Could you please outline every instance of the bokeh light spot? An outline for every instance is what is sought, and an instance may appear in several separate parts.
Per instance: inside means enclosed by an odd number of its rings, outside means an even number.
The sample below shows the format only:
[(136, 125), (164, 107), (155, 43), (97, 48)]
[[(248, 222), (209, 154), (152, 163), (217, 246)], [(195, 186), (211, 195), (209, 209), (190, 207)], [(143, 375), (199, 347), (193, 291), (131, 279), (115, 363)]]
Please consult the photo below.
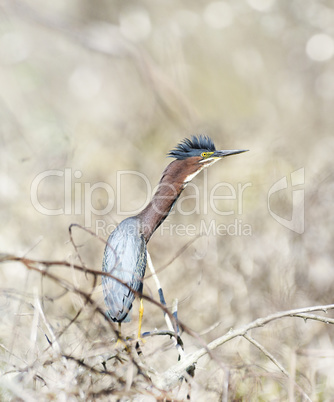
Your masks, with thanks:
[(308, 41), (306, 45), (306, 52), (309, 58), (315, 61), (324, 61), (328, 60), (333, 56), (334, 52), (334, 43), (333, 38), (326, 34), (322, 33), (320, 34), (316, 34), (311, 37)]
[(232, 24), (234, 16), (233, 17), (233, 12), (230, 6), (226, 3), (219, 1), (213, 2), (206, 6), (204, 13), (204, 21), (211, 27), (215, 29), (222, 29)]
[(120, 30), (123, 36), (133, 42), (139, 42), (145, 39), (150, 35), (151, 31), (151, 22), (150, 17), (147, 11), (141, 8), (128, 8), (121, 13), (119, 18), (120, 20)]

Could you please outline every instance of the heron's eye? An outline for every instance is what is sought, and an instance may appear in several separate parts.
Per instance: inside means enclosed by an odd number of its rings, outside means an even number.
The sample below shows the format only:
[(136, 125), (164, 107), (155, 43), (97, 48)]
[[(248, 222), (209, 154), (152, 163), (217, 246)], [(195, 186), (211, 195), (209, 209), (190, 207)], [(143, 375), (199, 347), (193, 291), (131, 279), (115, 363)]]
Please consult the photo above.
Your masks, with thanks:
[(201, 156), (203, 159), (207, 159), (211, 157), (214, 153), (215, 152), (203, 152), (202, 151)]

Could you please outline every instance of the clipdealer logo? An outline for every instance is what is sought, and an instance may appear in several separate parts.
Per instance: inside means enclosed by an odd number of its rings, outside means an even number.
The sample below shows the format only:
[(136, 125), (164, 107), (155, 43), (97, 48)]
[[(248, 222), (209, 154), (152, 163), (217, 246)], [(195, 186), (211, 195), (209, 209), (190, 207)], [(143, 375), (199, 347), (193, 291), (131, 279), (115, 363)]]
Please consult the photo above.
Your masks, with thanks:
[[(96, 234), (105, 235), (111, 233), (115, 226), (112, 224), (108, 225), (105, 219), (96, 219), (96, 217), (105, 216), (114, 209), (114, 213), (120, 216), (136, 215), (144, 208), (151, 199), (156, 190), (145, 175), (136, 171), (116, 171), (116, 185), (114, 189), (110, 184), (103, 182), (92, 183), (79, 181), (83, 176), (81, 171), (67, 168), (63, 170), (48, 170), (37, 175), (32, 182), (30, 196), (32, 205), (39, 213), (50, 216), (67, 215), (79, 215), (84, 217), (84, 226), (91, 229), (94, 216)], [(219, 182), (209, 189), (207, 171), (204, 171), (204, 178), (200, 188), (193, 182), (186, 184), (190, 191), (177, 202), (170, 214), (176, 213), (183, 215), (208, 215), (210, 211), (219, 216), (235, 216), (234, 222), (227, 226), (215, 220), (208, 223), (201, 221), (200, 232), (222, 235), (222, 233), (233, 235), (251, 234), (250, 225), (244, 223), (240, 218), (243, 213), (244, 192), (253, 184), (249, 183), (238, 183), (234, 185), (226, 182)], [(122, 198), (128, 199), (128, 195), (122, 186), (122, 181), (128, 182), (129, 175), (134, 176), (145, 194), (145, 198), (136, 209), (128, 210), (122, 209)], [(51, 177), (56, 183), (57, 189), (62, 189), (63, 199), (60, 195), (55, 201), (58, 206), (52, 209), (47, 205), (46, 194), (41, 189), (45, 184), (49, 185)], [(169, 234), (193, 233), (193, 224), (184, 229), (183, 225), (177, 225), (176, 229), (165, 224), (161, 226), (162, 234)], [(105, 197), (108, 201), (99, 209), (95, 207), (94, 196), (95, 191), (105, 192)]]
[[(305, 225), (304, 226), (305, 218), (305, 212), (304, 189), (300, 186), (305, 184), (305, 172), (304, 168), (300, 168), (290, 174), (290, 181), (292, 185), (288, 186), (288, 181), (286, 176), (277, 181), (269, 190), (267, 199), (268, 205), (268, 209), (270, 214), (278, 223), (292, 231), (300, 234), (304, 233)], [(270, 200), (272, 195), (283, 190), (287, 190), (292, 191), (292, 205), (291, 207), (292, 211), (291, 218), (289, 219), (284, 218), (273, 211), (270, 204)]]
[[(30, 196), (32, 205), (39, 213), (50, 216), (67, 215), (79, 215), (84, 217), (84, 226), (91, 229), (94, 216), (96, 234), (105, 235), (110, 233), (116, 225), (107, 225), (105, 219), (96, 219), (96, 217), (105, 216), (114, 209), (114, 213), (120, 216), (136, 215), (144, 208), (151, 199), (156, 189), (152, 187), (150, 182), (144, 174), (136, 171), (116, 171), (116, 185), (115, 189), (109, 184), (105, 182), (92, 183), (79, 181), (83, 175), (81, 171), (66, 168), (62, 170), (49, 170), (39, 173), (31, 183)], [(183, 196), (177, 203), (171, 214), (176, 212), (182, 215), (207, 215), (210, 211), (219, 216), (234, 216), (234, 222), (227, 225), (220, 223), (215, 219), (208, 223), (202, 219), (200, 225), (200, 233), (223, 235), (251, 235), (251, 225), (244, 222), (240, 218), (243, 213), (244, 192), (253, 185), (249, 183), (239, 183), (235, 185), (225, 182), (216, 183), (209, 191), (207, 171), (204, 170), (204, 179), (199, 189), (193, 181), (187, 184), (192, 194)], [(273, 184), (268, 191), (267, 200), (267, 207), (270, 215), (282, 226), (298, 234), (304, 233), (305, 210), (304, 205), (304, 190), (301, 186), (305, 184), (305, 172), (302, 168), (291, 172), (289, 180), (286, 175)], [(144, 200), (138, 208), (131, 210), (122, 210), (122, 196), (128, 198), (124, 190), (122, 192), (122, 179), (127, 180), (129, 175), (135, 176), (146, 196)], [(56, 187), (63, 189), (63, 198), (57, 208), (52, 209), (45, 205), (45, 196), (39, 188), (51, 178), (60, 180)], [(271, 205), (272, 195), (282, 191), (292, 191), (291, 219), (279, 215)], [(190, 223), (186, 228), (181, 224), (174, 228), (161, 225), (161, 234), (186, 234), (193, 233), (194, 229)], [(101, 209), (94, 207), (94, 191), (101, 191), (105, 193), (107, 201)], [(187, 210), (187, 202), (190, 198), (193, 209)]]

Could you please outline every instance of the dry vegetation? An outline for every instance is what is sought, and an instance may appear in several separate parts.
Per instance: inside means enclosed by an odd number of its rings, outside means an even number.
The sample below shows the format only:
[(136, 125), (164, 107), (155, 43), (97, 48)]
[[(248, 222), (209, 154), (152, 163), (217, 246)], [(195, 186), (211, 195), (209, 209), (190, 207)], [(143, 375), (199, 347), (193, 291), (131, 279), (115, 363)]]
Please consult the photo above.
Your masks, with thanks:
[[(331, 400), (334, 394), (333, 299), (334, 277), (333, 265), (334, 133), (334, 41), (334, 11), (331, 1), (284, 0), (231, 2), (78, 1), (4, 1), (0, 9), (0, 98), (1, 220), (0, 247), (0, 400), (138, 400), (175, 399), (239, 401), (276, 400)], [(171, 215), (150, 241), (149, 250), (165, 295), (169, 313), (176, 298), (183, 352), (175, 347), (171, 330), (167, 328), (155, 281), (148, 269), (144, 285), (145, 303), (143, 330), (147, 335), (138, 352), (134, 341), (126, 340), (126, 348), (114, 347), (118, 328), (106, 320), (99, 278), (105, 239), (115, 224), (145, 205), (168, 161), (164, 155), (183, 138), (197, 132), (211, 135), (219, 149), (251, 149), (248, 153), (226, 159), (198, 176), (186, 189)], [(268, 210), (268, 193), (274, 184), (287, 176), (287, 188), (272, 194), (269, 205), (273, 214), (289, 221), (294, 210), (305, 229), (295, 231), (281, 225)], [(136, 337), (139, 304), (134, 305), (132, 322), (121, 327), (124, 337)], [(292, 189), (291, 173), (303, 168), (304, 175), (295, 176), (303, 182)], [(212, 194), (229, 196), (235, 188), (236, 197), (212, 200)], [(304, 205), (295, 203), (294, 190), (303, 195)], [(71, 237), (68, 229), (74, 223)]]

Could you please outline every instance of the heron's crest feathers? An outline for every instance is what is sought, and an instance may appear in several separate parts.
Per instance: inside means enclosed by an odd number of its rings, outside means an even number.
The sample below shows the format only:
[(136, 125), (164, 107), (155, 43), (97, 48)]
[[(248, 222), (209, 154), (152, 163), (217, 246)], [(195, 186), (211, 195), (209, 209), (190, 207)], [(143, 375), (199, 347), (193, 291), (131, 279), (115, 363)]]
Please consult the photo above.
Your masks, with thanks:
[(185, 159), (189, 157), (195, 156), (199, 156), (203, 151), (214, 152), (216, 149), (214, 144), (211, 138), (207, 136), (203, 135), (197, 136), (192, 136), (191, 139), (186, 138), (180, 143), (172, 150), (168, 154), (168, 156), (178, 159)]

